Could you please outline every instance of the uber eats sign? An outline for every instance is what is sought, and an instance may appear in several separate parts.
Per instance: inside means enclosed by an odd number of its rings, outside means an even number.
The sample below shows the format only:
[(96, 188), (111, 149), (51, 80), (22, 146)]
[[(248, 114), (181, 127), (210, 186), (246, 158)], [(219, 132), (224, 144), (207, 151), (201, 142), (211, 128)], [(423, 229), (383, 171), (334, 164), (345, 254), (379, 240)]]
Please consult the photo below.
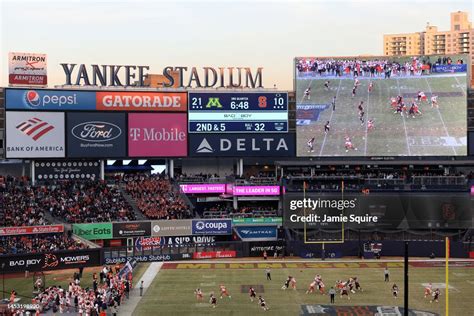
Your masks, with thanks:
[(102, 223), (80, 224), (73, 224), (73, 233), (85, 239), (90, 240), (108, 239), (112, 239), (113, 237), (112, 223)]

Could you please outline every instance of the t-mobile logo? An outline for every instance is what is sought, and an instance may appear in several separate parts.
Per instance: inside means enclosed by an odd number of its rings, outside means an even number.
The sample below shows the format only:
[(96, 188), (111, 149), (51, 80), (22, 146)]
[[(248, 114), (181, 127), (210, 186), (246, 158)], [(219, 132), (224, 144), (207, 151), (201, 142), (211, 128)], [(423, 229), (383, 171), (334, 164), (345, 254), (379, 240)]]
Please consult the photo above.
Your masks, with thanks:
[(130, 128), (130, 137), (131, 137), (133, 141), (137, 141), (140, 136), (140, 130), (142, 129), (138, 128)]
[(140, 128), (130, 128), (130, 136), (133, 141), (152, 141), (177, 142), (181, 142), (186, 141), (186, 132), (181, 131), (177, 128), (170, 128), (168, 131), (164, 128), (159, 129), (151, 128), (143, 128), (143, 130)]

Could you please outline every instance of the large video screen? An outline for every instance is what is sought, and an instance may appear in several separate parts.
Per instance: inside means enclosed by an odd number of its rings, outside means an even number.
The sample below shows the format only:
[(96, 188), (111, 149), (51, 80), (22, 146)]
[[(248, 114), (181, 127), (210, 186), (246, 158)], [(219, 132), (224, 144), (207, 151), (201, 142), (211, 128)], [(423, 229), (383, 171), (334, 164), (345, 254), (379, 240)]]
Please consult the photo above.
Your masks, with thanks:
[(326, 58), (310, 57), (299, 57), (295, 59), (296, 85), (296, 103), (297, 157), (342, 156), (460, 156), (467, 155), (467, 55), (456, 56), (350, 57)]

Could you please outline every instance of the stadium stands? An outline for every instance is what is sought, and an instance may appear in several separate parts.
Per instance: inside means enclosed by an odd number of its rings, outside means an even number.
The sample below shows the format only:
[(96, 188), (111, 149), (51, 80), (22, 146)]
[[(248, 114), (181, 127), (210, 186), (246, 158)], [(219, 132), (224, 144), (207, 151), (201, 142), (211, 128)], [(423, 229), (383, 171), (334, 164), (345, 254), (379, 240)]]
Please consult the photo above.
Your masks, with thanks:
[(401, 191), (405, 190), (410, 191), (467, 191), (469, 182), (473, 177), (472, 172), (466, 175), (460, 172), (451, 174), (444, 174), (443, 170), (412, 171), (404, 170), (389, 170), (385, 171), (367, 170), (356, 170), (352, 169), (347, 171), (341, 170), (332, 170), (316, 171), (312, 176), (310, 172), (294, 172), (286, 176), (283, 181), (288, 191), (303, 191), (304, 182), (307, 191), (340, 191), (343, 180), (345, 190), (352, 191), (361, 191), (368, 188), (372, 191), (381, 191), (394, 190)]
[(0, 254), (11, 254), (34, 253), (40, 253), (61, 250), (75, 250), (88, 248), (86, 245), (70, 237), (63, 233), (56, 233), (54, 234), (31, 235), (23, 236), (8, 236), (0, 237)]
[(33, 187), (32, 188), (27, 179), (23, 177), (22, 178), (6, 177), (0, 176), (0, 201), (2, 206), (0, 209), (0, 226), (21, 226), (44, 225), (48, 223), (44, 216), (44, 210), (39, 207), (36, 201), (36, 193)]
[(38, 187), (37, 192), (38, 205), (43, 209), (50, 211), (53, 216), (64, 220), (69, 223), (83, 223), (96, 222), (119, 221), (130, 221), (135, 219), (135, 215), (130, 205), (126, 202), (118, 188), (114, 186), (108, 186), (104, 181), (94, 181), (78, 182), (66, 181), (48, 187), (44, 186)]
[(156, 175), (154, 176), (142, 174), (126, 176), (123, 179), (126, 184), (126, 192), (132, 196), (136, 200), (138, 208), (147, 217), (151, 219), (177, 219), (192, 218), (192, 213), (185, 201), (179, 196), (179, 192), (174, 188), (169, 180), (162, 176)]

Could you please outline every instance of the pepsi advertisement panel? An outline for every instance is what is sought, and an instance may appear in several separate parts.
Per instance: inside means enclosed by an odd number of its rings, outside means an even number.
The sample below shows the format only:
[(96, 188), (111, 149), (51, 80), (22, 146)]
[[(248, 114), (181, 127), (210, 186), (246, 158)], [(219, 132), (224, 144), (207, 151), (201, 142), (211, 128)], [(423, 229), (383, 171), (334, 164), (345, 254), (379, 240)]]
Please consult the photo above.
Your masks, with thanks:
[(207, 92), (205, 93), (190, 93), (189, 98), (188, 129), (190, 133), (251, 133), (256, 132), (260, 133), (283, 132), (288, 132), (288, 94), (283, 92), (271, 93), (247, 92), (243, 93)]
[(60, 110), (64, 111), (71, 110), (96, 110), (96, 93), (92, 91), (51, 90), (40, 89), (5, 89), (5, 108), (10, 110), (14, 109), (23, 110)]
[(194, 157), (291, 157), (295, 155), (295, 145), (294, 134), (285, 134), (280, 134), (190, 134), (189, 136), (189, 156)]
[(68, 113), (67, 118), (67, 153), (68, 157), (80, 158), (97, 157), (126, 157), (126, 142), (127, 138), (126, 127), (126, 113), (90, 113)]
[(206, 220), (192, 220), (192, 235), (228, 235), (232, 234), (232, 219), (212, 220)]

